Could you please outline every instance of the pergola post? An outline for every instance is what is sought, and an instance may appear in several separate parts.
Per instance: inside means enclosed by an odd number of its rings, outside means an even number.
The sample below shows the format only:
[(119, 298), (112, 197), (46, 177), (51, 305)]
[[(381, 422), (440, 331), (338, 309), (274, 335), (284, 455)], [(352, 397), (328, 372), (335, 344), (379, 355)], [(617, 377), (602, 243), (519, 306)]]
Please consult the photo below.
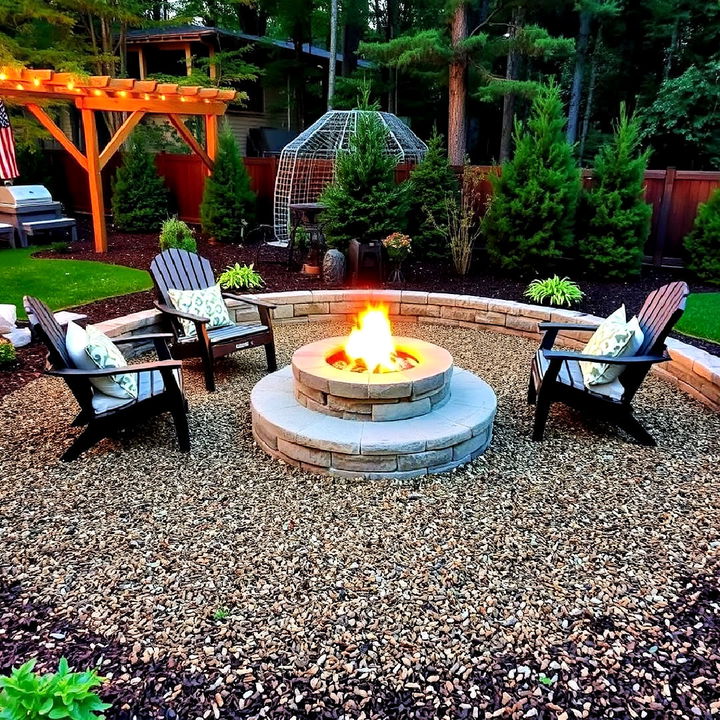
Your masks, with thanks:
[(88, 181), (92, 216), (94, 236), (94, 252), (103, 253), (107, 251), (107, 237), (99, 150), (95, 115), (92, 110), (82, 109), (81, 113), (85, 142), (85, 154), (87, 163)]
[[(218, 145), (218, 128), (217, 115), (205, 115), (206, 145), (206, 151), (207, 155), (214, 164), (215, 158), (216, 160)], [(208, 177), (211, 173), (211, 170), (206, 166), (205, 170)]]

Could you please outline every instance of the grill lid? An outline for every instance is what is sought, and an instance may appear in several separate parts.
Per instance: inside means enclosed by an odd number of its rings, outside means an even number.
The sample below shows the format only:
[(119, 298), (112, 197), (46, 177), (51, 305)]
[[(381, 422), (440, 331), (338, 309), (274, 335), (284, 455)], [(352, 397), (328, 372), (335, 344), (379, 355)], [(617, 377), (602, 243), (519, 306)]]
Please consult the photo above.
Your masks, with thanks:
[(15, 186), (0, 186), (0, 205), (15, 207), (19, 207), (46, 204), (52, 201), (52, 197), (49, 191), (43, 185), (19, 185)]

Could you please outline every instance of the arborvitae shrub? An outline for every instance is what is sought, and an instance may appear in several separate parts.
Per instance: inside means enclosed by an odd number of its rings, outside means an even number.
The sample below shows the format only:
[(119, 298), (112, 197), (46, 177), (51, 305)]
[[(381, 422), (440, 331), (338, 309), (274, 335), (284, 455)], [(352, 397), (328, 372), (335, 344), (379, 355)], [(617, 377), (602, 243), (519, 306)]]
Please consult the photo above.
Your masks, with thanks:
[(687, 267), (700, 278), (713, 283), (720, 284), (720, 189), (717, 189), (707, 202), (699, 206), (697, 214), (692, 231), (686, 236), (684, 243), (688, 256)]
[(424, 158), (413, 170), (410, 176), (412, 187), (408, 217), (408, 231), (413, 241), (413, 254), (420, 259), (443, 259), (449, 257), (450, 251), (446, 236), (437, 230), (437, 226), (447, 222), (447, 196), (459, 193), (459, 183), (449, 163), (442, 136), (435, 132), (428, 142), (428, 150)]
[(627, 115), (624, 105), (621, 105), (620, 116), (613, 137), (601, 147), (595, 158), (592, 187), (584, 191), (579, 227), (579, 250), (584, 269), (601, 278), (624, 279), (637, 276), (640, 272), (644, 249), (650, 230), (652, 207), (644, 200), (644, 178), (649, 152), (640, 152), (640, 128), (636, 119)]
[(501, 175), (491, 176), (494, 193), (484, 224), (488, 253), (492, 262), (502, 270), (527, 275), (539, 275), (556, 266), (559, 259), (573, 252), (575, 215), (580, 186), (580, 175), (573, 156), (572, 146), (567, 143), (564, 130), (565, 120), (559, 89), (554, 85), (547, 85), (539, 90), (533, 101), (529, 118), (525, 124), (516, 121), (514, 132), (515, 153), (513, 158), (502, 166)]
[(244, 229), (254, 221), (256, 197), (250, 186), (250, 178), (241, 156), (235, 139), (229, 128), (224, 127), (219, 136), (218, 151), (212, 174), (206, 179), (202, 203), (200, 208), (202, 228), (204, 233), (220, 242), (241, 242), (244, 234)]
[(320, 200), (327, 206), (322, 215), (324, 231), (328, 245), (345, 251), (351, 239), (366, 240), (379, 240), (394, 232), (403, 232), (406, 227), (408, 183), (396, 184), (395, 179), (396, 158), (385, 152), (387, 131), (372, 113), (359, 113), (356, 131), (350, 138), (348, 150), (339, 152), (336, 158), (335, 181), (325, 189)]
[(119, 230), (127, 232), (156, 232), (169, 214), (169, 192), (164, 183), (163, 178), (159, 176), (155, 165), (154, 156), (137, 134), (133, 138), (112, 183), (112, 207), (114, 223)]

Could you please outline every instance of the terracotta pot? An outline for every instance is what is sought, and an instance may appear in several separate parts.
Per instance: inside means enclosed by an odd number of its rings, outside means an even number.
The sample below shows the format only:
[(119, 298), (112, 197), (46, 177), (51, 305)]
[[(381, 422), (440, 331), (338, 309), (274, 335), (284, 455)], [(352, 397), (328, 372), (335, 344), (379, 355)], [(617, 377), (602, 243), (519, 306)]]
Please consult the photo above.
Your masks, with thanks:
[(302, 274), (309, 275), (318, 276), (321, 272), (321, 267), (314, 265), (303, 264)]

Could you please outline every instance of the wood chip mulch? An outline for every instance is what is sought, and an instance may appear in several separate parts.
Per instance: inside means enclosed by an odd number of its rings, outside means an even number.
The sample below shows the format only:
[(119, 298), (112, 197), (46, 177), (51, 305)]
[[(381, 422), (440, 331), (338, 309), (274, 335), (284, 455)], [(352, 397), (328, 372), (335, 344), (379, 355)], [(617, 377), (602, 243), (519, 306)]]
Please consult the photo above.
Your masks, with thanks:
[[(536, 345), (523, 339), (463, 329), (399, 324), (396, 330), (441, 344), (452, 352), (457, 365), (479, 373), (497, 391), (499, 408), (492, 445), (485, 455), (456, 472), (409, 482), (363, 481), (313, 476), (270, 459), (254, 446), (250, 432), (249, 391), (263, 374), (262, 350), (240, 352), (221, 363), (217, 393), (205, 393), (199, 363), (185, 364), (193, 451), (188, 457), (177, 451), (169, 418), (158, 418), (99, 446), (72, 465), (56, 460), (77, 430), (68, 427), (76, 408), (62, 381), (44, 377), (0, 401), (0, 674), (31, 656), (46, 671), (64, 654), (76, 667), (97, 666), (109, 679), (101, 694), (114, 703), (108, 720), (164, 718), (553, 718), (711, 718), (720, 715), (720, 476), (720, 417), (656, 378), (648, 378), (636, 400), (639, 417), (658, 440), (658, 448), (638, 447), (612, 428), (558, 406), (552, 413), (545, 443), (530, 441), (532, 413), (525, 400), (527, 372)], [(346, 326), (319, 323), (278, 328), (279, 363), (283, 366), (298, 345), (348, 330)]]

